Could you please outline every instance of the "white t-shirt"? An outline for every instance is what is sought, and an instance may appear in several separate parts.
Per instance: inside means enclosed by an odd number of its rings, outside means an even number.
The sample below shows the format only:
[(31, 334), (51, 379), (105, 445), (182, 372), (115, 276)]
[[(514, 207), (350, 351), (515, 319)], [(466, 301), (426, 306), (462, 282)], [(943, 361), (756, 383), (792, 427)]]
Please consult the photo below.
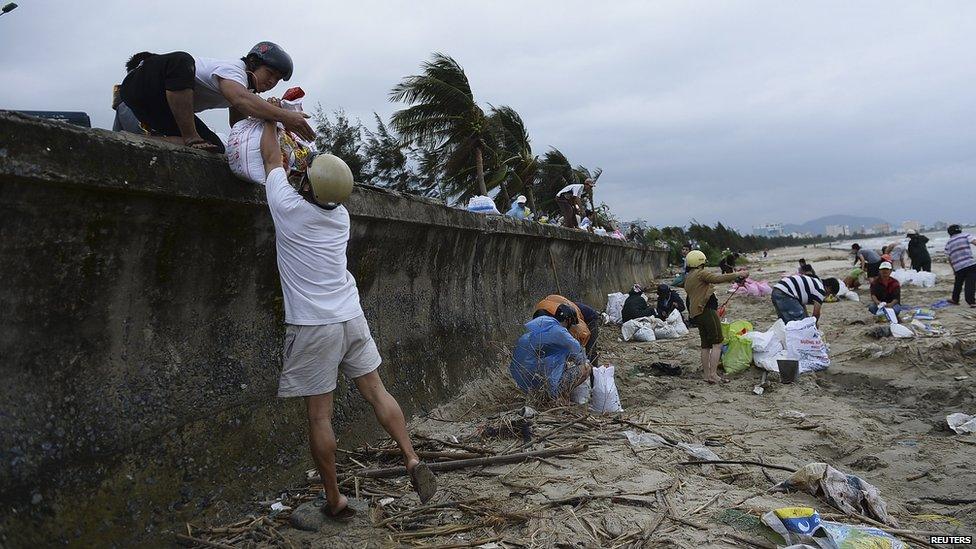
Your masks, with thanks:
[(584, 184), (570, 184), (560, 190), (556, 193), (556, 197), (568, 192), (571, 193), (576, 197), (581, 197), (583, 193), (584, 188)]
[(218, 77), (239, 83), (246, 88), (248, 84), (244, 62), (240, 59), (231, 61), (208, 58), (195, 57), (194, 111), (199, 112), (210, 109), (230, 107), (230, 105), (220, 90)]
[(266, 185), (267, 200), (275, 226), (277, 259), (284, 301), (286, 323), (298, 325), (328, 325), (352, 320), (363, 314), (354, 277), (347, 270), (346, 251), (350, 233), (350, 217), (343, 205), (329, 211), (307, 202), (289, 183), (284, 169), (276, 168), (267, 176)]

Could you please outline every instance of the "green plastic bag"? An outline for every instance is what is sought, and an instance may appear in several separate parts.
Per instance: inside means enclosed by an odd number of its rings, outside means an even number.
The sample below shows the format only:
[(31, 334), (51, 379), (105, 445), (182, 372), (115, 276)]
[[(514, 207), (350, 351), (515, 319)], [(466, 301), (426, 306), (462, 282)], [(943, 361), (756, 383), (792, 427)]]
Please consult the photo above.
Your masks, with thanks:
[(727, 374), (740, 373), (749, 369), (752, 363), (753, 353), (751, 340), (745, 338), (741, 335), (754, 329), (752, 324), (744, 320), (738, 320), (733, 322), (722, 324), (723, 337), (725, 345), (721, 360), (724, 369)]

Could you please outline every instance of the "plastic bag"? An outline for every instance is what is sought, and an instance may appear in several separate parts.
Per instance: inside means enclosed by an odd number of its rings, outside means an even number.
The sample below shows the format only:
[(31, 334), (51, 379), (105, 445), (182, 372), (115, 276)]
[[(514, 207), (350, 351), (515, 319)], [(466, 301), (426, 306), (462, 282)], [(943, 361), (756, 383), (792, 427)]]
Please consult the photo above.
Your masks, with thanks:
[(830, 361), (827, 346), (824, 342), (819, 331), (816, 326), (816, 320), (813, 316), (796, 321), (791, 321), (785, 325), (786, 339), (786, 348), (789, 358), (799, 360), (799, 369), (800, 373), (823, 370), (829, 367)]
[(749, 339), (741, 335), (730, 333), (729, 340), (721, 358), (722, 365), (727, 374), (739, 373), (748, 370), (752, 363), (753, 358), (752, 343)]
[(911, 328), (900, 324), (892, 323), (890, 326), (891, 335), (896, 338), (913, 338), (915, 335)]
[(976, 416), (964, 414), (965, 413), (954, 413), (947, 416), (946, 419), (948, 426), (957, 434), (976, 433)]
[(263, 133), (264, 121), (252, 118), (247, 118), (234, 124), (229, 135), (226, 150), (226, 155), (231, 171), (240, 178), (257, 184), (264, 185), (266, 180), (266, 175), (260, 143)]
[(773, 492), (802, 491), (821, 498), (847, 514), (859, 513), (896, 527), (898, 522), (887, 513), (886, 505), (876, 487), (857, 476), (844, 473), (825, 463), (809, 463), (797, 471), (788, 479), (772, 487)]
[(607, 365), (593, 368), (593, 386), (591, 395), (590, 408), (593, 413), (602, 413), (623, 412), (621, 405), (619, 394), (614, 381), (614, 365)]
[(663, 438), (656, 434), (652, 433), (638, 433), (631, 430), (623, 431), (624, 436), (628, 439), (630, 445), (636, 448), (654, 448), (670, 445)]
[(857, 526), (831, 521), (822, 521), (819, 515), (813, 508), (799, 507), (777, 509), (766, 513), (762, 517), (762, 522), (779, 535), (792, 547), (832, 549), (908, 549), (907, 545), (891, 535), (879, 529), (866, 526)]
[(688, 334), (689, 330), (685, 324), (680, 312), (676, 310), (673, 310), (666, 319), (666, 322), (674, 328), (674, 330), (678, 337)]
[(622, 323), (622, 309), (628, 295), (618, 292), (617, 293), (607, 294), (607, 300), (606, 313), (613, 322), (618, 324)]
[(474, 213), (493, 214), (500, 214), (491, 198), (487, 196), (476, 195), (471, 197), (468, 203), (467, 210)]
[(935, 273), (929, 272), (917, 272), (914, 276), (914, 283), (919, 286), (926, 288), (934, 287), (936, 282), (936, 277)]
[(577, 404), (585, 404), (589, 402), (592, 386), (588, 376), (584, 382), (577, 386), (571, 391), (570, 398), (572, 403)]
[(651, 320), (652, 317), (643, 317), (635, 319), (629, 320), (622, 325), (621, 330), (622, 337), (624, 341), (629, 341), (648, 342), (656, 340), (654, 325)]

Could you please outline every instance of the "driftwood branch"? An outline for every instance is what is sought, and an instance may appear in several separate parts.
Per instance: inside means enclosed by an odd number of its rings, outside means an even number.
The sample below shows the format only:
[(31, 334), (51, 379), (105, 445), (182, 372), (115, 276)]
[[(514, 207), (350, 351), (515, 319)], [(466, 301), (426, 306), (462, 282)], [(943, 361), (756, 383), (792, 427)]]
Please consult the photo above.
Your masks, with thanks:
[(679, 465), (695, 465), (718, 464), (728, 464), (753, 465), (765, 468), (780, 470), (792, 473), (796, 473), (796, 469), (785, 466), (763, 463), (758, 461), (744, 460), (696, 460), (694, 461), (687, 461), (679, 462)]
[[(450, 471), (473, 467), (518, 463), (530, 459), (540, 457), (549, 457), (582, 453), (588, 449), (588, 445), (577, 445), (572, 447), (551, 449), (500, 455), (477, 458), (428, 463), (428, 467), (433, 471), (438, 472)], [(363, 478), (386, 478), (404, 476), (408, 474), (404, 466), (397, 467), (361, 470), (349, 473), (348, 475)]]

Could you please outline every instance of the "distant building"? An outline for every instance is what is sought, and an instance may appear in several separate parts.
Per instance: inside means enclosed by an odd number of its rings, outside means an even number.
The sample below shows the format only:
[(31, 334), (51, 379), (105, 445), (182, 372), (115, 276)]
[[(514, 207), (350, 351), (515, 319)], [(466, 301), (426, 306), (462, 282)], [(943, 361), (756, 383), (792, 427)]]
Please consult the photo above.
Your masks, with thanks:
[(906, 233), (911, 230), (918, 232), (922, 231), (922, 223), (915, 221), (904, 221), (901, 225), (901, 230)]
[(880, 223), (872, 227), (872, 234), (887, 234), (892, 232), (891, 225), (887, 223)]
[(784, 236), (783, 223), (771, 223), (763, 225), (754, 226), (751, 233), (756, 236), (771, 237), (779, 237)]
[(849, 225), (827, 225), (825, 228), (826, 236), (831, 237), (843, 236), (847, 236), (851, 235), (851, 230)]
[(934, 230), (946, 230), (948, 226), (948, 223), (944, 221), (937, 221), (930, 227)]

